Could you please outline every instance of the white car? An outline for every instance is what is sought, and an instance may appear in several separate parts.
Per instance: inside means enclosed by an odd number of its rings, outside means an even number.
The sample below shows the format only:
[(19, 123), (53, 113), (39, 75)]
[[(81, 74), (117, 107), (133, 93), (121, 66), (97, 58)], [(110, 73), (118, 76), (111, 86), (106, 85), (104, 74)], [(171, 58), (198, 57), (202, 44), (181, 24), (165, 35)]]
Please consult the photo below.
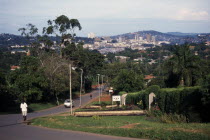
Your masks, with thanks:
[[(64, 103), (64, 105), (67, 109), (67, 107), (71, 107), (71, 104), (70, 99), (66, 99)], [(74, 106), (74, 102), (72, 101), (73, 102), (72, 107)]]

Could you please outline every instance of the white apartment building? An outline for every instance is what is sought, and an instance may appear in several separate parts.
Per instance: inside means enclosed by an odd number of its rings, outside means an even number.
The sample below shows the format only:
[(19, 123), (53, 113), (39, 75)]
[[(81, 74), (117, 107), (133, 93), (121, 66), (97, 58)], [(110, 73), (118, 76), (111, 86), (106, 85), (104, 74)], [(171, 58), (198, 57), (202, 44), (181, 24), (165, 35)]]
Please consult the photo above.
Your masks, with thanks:
[(89, 34), (88, 32), (88, 38), (93, 38), (91, 39), (95, 38), (96, 35), (94, 33), (90, 32)]

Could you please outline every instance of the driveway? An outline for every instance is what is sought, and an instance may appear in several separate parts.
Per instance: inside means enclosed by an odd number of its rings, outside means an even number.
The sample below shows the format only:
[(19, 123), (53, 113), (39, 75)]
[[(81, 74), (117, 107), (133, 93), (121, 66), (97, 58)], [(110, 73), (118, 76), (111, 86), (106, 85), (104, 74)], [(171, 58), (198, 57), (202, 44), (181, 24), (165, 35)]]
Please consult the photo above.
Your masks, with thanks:
[[(22, 123), (22, 117), (21, 112), (20, 114), (2, 115), (0, 115), (0, 139), (3, 140), (68, 140), (117, 140), (121, 140), (126, 139), (124, 140), (128, 140), (131, 138), (126, 138), (110, 136), (80, 132), (64, 130), (60, 130), (44, 128), (35, 126), (26, 125)], [(28, 119), (38, 117), (60, 113), (68, 112), (70, 109), (63, 106), (58, 106), (60, 107), (56, 107), (42, 111), (38, 112), (28, 113)], [(85, 94), (87, 95), (82, 96), (82, 105), (84, 105), (90, 101), (90, 99), (89, 94)], [(95, 98), (98, 96), (98, 92), (99, 91), (96, 90), (92, 91), (93, 98)], [(76, 107), (78, 107), (80, 102), (79, 98), (74, 100), (75, 106)]]

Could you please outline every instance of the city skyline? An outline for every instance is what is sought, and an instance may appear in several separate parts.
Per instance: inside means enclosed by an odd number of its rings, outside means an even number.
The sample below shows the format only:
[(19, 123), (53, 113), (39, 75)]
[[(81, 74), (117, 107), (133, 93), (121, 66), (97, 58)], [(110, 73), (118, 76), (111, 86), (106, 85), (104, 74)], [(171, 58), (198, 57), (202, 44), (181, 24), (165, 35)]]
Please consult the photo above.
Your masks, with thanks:
[(78, 31), (76, 32), (78, 36), (83, 36), (87, 37), (88, 33), (92, 32), (96, 34), (96, 36), (106, 36), (122, 34), (123, 33), (134, 32), (142, 30), (154, 30), (162, 32), (177, 32), (200, 33), (206, 33), (210, 32), (210, 15), (209, 0), (187, 0), (183, 1), (179, 0), (173, 0), (169, 1), (165, 0), (150, 0), (146, 1), (140, 0), (91, 0), (87, 1), (83, 0), (79, 0), (75, 1), (71, 0), (62, 0), (58, 1), (54, 0), (47, 0), (43, 1), (39, 0), (35, 1), (29, 0), (21, 0), (17, 1), (13, 0), (0, 0), (0, 33), (20, 34), (17, 29), (23, 27), (28, 23), (36, 25), (39, 29), (40, 34), (42, 27), (46, 26), (49, 19), (53, 20), (58, 16), (63, 14), (71, 18), (75, 18), (79, 20), (82, 26), (82, 31)]

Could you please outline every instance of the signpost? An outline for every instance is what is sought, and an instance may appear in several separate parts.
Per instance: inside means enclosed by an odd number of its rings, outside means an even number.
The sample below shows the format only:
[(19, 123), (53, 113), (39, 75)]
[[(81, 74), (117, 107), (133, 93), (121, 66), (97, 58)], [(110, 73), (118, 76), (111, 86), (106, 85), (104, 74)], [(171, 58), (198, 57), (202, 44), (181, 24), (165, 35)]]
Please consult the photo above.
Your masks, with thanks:
[(113, 93), (113, 89), (110, 89), (109, 91), (109, 95)]
[(112, 101), (121, 101), (121, 96), (119, 95), (114, 95), (116, 96), (112, 96)]
[(110, 87), (109, 91), (109, 95), (112, 94), (114, 93), (112, 92), (114, 92), (112, 87)]
[(114, 95), (116, 96), (112, 96), (112, 107), (113, 105), (113, 101), (120, 101), (120, 106), (121, 104), (121, 96), (119, 95)]

